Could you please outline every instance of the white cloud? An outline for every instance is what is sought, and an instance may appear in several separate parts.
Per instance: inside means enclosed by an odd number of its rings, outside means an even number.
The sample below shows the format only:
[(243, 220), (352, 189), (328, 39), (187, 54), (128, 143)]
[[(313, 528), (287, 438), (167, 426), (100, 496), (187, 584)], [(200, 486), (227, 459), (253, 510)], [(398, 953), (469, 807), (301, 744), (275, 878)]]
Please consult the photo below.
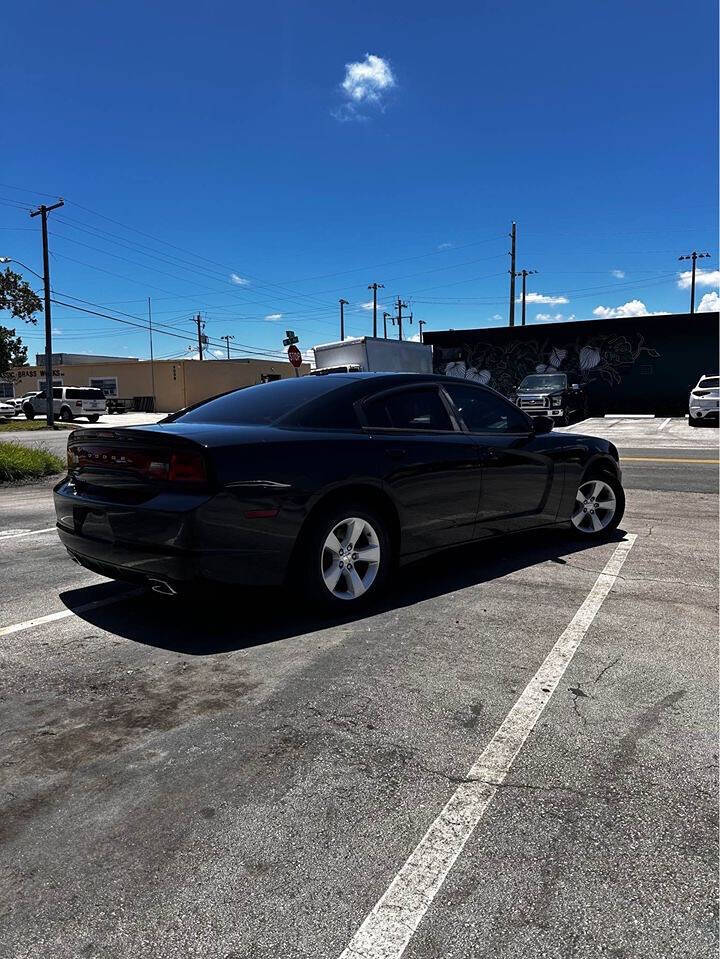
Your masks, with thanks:
[(697, 308), (697, 312), (711, 312), (720, 311), (720, 295), (714, 291), (709, 293), (704, 294)]
[(220, 350), (212, 350), (213, 355), (214, 355), (219, 358), (226, 358), (227, 354), (226, 355), (226, 351)]
[(563, 296), (552, 296), (531, 292), (526, 294), (526, 302), (549, 305), (557, 305), (566, 304), (569, 302), (567, 297)]
[(273, 313), (265, 316), (264, 319), (267, 321), (280, 321), (283, 317), (283, 313)]
[(368, 52), (363, 60), (345, 64), (345, 74), (342, 84), (343, 93), (347, 99), (345, 103), (331, 113), (334, 117), (342, 122), (353, 120), (365, 121), (369, 117), (359, 111), (358, 106), (374, 105), (382, 110), (384, 98), (387, 92), (397, 85), (388, 60)]
[(610, 272), (612, 276), (617, 279), (624, 279), (626, 275), (624, 270), (618, 269), (614, 269)]
[(235, 273), (230, 273), (230, 282), (236, 285), (243, 286), (249, 285), (249, 280)]
[(639, 316), (664, 315), (668, 311), (649, 311), (644, 303), (637, 298), (617, 307), (612, 307), (598, 306), (593, 311), (593, 315), (600, 318), (630, 317)]
[(380, 102), (385, 91), (395, 86), (395, 80), (388, 61), (378, 56), (371, 54), (366, 54), (365, 59), (359, 62), (353, 62), (346, 64), (346, 71), (342, 86), (346, 94), (355, 102)]
[(501, 315), (496, 313), (492, 317), (493, 320), (498, 321), (502, 320), (503, 318)]
[(443, 243), (442, 243), (437, 246), (437, 250), (446, 250), (452, 248), (453, 248), (454, 244), (450, 242), (445, 242)]
[(370, 301), (359, 304), (362, 309), (367, 310), (372, 310), (373, 308), (373, 301)]
[[(696, 272), (696, 286), (715, 287), (720, 287), (720, 270), (704, 270), (698, 269)], [(680, 289), (689, 289), (691, 285), (692, 272), (689, 270), (680, 273), (677, 284)]]

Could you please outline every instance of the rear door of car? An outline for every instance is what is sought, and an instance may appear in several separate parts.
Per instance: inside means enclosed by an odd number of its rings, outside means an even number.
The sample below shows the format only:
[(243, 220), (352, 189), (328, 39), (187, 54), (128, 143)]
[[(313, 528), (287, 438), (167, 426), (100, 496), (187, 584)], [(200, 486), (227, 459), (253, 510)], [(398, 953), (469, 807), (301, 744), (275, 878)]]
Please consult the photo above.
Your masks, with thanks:
[(529, 418), (503, 397), (481, 386), (459, 381), (455, 383), (444, 382), (443, 388), (452, 404), (459, 422), (476, 447), (482, 471), (476, 534), (482, 536), (498, 532), (511, 532), (554, 521), (557, 510), (557, 501), (560, 491), (557, 485), (552, 452), (543, 446), (542, 437), (536, 437)]
[(416, 383), (411, 385), (386, 390), (364, 400), (357, 408), (363, 427), (373, 438), (385, 485), (398, 508), (402, 530), (402, 553), (407, 554), (465, 542), (473, 537), (480, 486), (480, 471), (477, 444), (457, 423), (446, 397), (435, 383)]

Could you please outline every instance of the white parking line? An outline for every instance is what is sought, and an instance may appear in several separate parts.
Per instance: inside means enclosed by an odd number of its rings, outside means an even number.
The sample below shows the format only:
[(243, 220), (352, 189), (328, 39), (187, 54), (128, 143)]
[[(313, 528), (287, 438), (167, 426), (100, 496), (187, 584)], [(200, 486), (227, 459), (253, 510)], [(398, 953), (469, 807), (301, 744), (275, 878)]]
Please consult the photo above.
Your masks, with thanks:
[(658, 430), (664, 430), (671, 421), (671, 417), (669, 417), (664, 420), (662, 424), (659, 425)]
[(635, 534), (629, 534), (617, 547), (585, 600), (482, 754), (468, 772), (466, 779), (457, 789), (342, 953), (339, 959), (399, 959), (464, 847), (481, 819), (551, 697), (614, 583), (636, 538)]
[(6, 539), (33, 535), (37, 535), (56, 531), (56, 526), (51, 527), (38, 530), (18, 530), (0, 531), (0, 539)]
[(122, 601), (142, 594), (143, 590), (137, 589), (118, 596), (96, 601), (81, 605), (72, 610), (68, 609), (49, 614), (27, 621), (6, 626), (0, 628), (0, 637), (25, 630), (87, 611)]

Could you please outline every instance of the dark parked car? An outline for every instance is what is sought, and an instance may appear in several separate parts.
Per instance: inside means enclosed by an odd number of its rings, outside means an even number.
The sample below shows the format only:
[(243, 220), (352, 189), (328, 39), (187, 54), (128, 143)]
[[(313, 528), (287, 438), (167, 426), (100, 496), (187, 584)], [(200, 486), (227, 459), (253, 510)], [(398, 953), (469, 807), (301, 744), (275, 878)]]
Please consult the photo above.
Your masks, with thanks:
[(558, 425), (567, 425), (574, 420), (586, 418), (588, 406), (586, 394), (579, 384), (568, 384), (567, 374), (560, 373), (531, 374), (525, 377), (517, 388), (515, 401), (519, 407), (531, 416), (543, 415), (552, 417)]
[(604, 537), (618, 525), (624, 511), (624, 499), (617, 449), (606, 440), (553, 432), (551, 419), (531, 419), (497, 392), (480, 385), (436, 375), (355, 373), (288, 379), (228, 393), (171, 416), (153, 426), (73, 431), (68, 442), (69, 473), (54, 489), (59, 536), (73, 557), (84, 566), (112, 578), (149, 583), (160, 592), (175, 592), (199, 580), (249, 584), (301, 583), (307, 596), (337, 605), (368, 600), (385, 582), (393, 567), (445, 547), (498, 535), (563, 524), (587, 539)]

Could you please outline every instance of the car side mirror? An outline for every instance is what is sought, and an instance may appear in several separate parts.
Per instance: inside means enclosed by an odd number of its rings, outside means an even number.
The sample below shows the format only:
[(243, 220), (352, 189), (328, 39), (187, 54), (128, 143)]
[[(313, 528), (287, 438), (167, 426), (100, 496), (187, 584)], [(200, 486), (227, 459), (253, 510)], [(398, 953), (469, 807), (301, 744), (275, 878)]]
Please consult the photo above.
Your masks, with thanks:
[(579, 390), (580, 388), (579, 384), (575, 383), (577, 384), (572, 384), (572, 390)]
[(539, 416), (533, 417), (533, 425), (535, 434), (538, 435), (546, 434), (553, 430), (554, 423), (551, 417), (541, 415)]

